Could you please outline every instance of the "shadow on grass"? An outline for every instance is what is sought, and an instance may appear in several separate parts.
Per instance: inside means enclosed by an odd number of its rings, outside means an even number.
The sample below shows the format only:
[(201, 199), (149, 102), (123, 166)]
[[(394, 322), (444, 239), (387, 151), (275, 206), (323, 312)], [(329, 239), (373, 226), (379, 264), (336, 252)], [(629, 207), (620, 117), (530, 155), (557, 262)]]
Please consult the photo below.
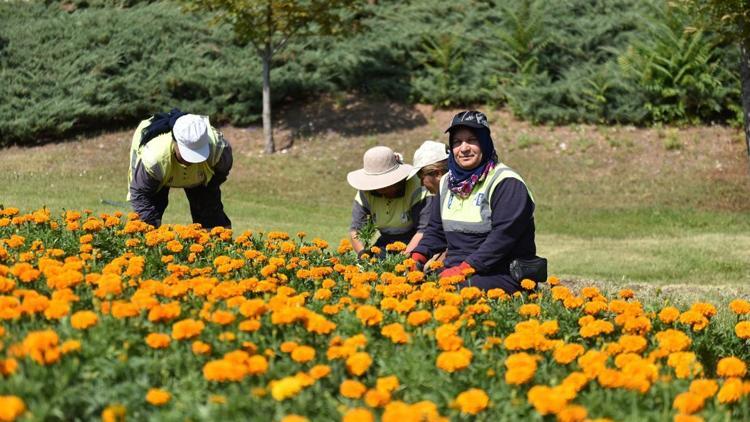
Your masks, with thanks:
[(423, 114), (410, 105), (394, 103), (384, 100), (348, 95), (344, 97), (323, 97), (316, 101), (305, 105), (301, 108), (283, 107), (279, 110), (279, 115), (284, 117), (277, 122), (280, 129), (289, 131), (289, 147), (296, 141), (305, 138), (329, 133), (344, 136), (361, 136), (379, 134), (395, 131), (412, 129), (427, 124), (427, 120)]

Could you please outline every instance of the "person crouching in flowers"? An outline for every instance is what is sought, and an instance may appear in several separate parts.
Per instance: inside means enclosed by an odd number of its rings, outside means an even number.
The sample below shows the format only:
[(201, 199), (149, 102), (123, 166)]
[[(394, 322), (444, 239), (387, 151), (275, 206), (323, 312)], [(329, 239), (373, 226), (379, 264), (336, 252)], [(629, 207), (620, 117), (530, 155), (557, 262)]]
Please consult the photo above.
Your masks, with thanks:
[(358, 231), (367, 223), (368, 217), (381, 234), (374, 245), (384, 250), (389, 243), (402, 242), (406, 244), (409, 251), (418, 243), (427, 224), (430, 207), (430, 198), (426, 189), (422, 187), (418, 178), (408, 177), (413, 167), (403, 163), (402, 157), (390, 148), (383, 146), (376, 146), (366, 151), (363, 158), (364, 168), (348, 173), (347, 182), (358, 191), (353, 202), (350, 236), (353, 249), (360, 257), (365, 253), (370, 253), (358, 237)]
[[(425, 188), (429, 191), (429, 195), (433, 196), (438, 193), (441, 178), (448, 172), (448, 168), (449, 148), (443, 143), (430, 140), (426, 140), (422, 144), (415, 152), (413, 158), (413, 168), (408, 177), (417, 176)], [(444, 251), (432, 257), (431, 261), (444, 261), (445, 253)], [(408, 247), (402, 252), (407, 255), (411, 253), (416, 244), (406, 246)]]
[(466, 283), (484, 289), (501, 288), (510, 294), (521, 289), (520, 281), (511, 276), (509, 265), (514, 259), (535, 257), (536, 252), (534, 214), (534, 200), (523, 179), (514, 171), (499, 161), (494, 147), (489, 126), (485, 115), (477, 111), (465, 111), (455, 115), (448, 130), (450, 152), (448, 174), (441, 179), (439, 191), (432, 202), (429, 223), (421, 240), (411, 255), (415, 261), (425, 263), (426, 258), (446, 248), (445, 270), (440, 273), (441, 278), (474, 273)]

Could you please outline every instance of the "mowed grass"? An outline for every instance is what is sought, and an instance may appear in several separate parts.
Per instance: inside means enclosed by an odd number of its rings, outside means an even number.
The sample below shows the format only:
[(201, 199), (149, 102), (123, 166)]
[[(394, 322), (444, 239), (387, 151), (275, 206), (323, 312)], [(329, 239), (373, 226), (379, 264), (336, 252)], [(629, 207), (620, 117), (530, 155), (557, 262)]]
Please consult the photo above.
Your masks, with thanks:
[[(714, 127), (636, 129), (631, 127), (565, 126), (535, 126), (515, 120), (505, 112), (488, 110), (495, 144), (502, 161), (518, 170), (533, 191), (537, 202), (536, 221), (539, 254), (550, 258), (550, 272), (566, 279), (595, 280), (606, 286), (623, 286), (631, 284), (732, 287), (747, 295), (750, 284), (750, 176), (746, 153), (737, 129)], [(262, 154), (262, 134), (260, 128), (221, 128), (234, 147), (235, 165), (223, 189), (226, 209), (236, 232), (265, 230), (302, 231), (335, 244), (347, 234), (354, 191), (346, 182), (346, 173), (361, 167), (362, 153), (371, 146), (387, 145), (403, 153), (409, 163), (415, 149), (426, 139), (448, 141), (443, 132), (454, 112), (419, 106), (408, 110), (410, 116), (382, 129), (378, 119), (394, 113), (390, 105), (351, 102), (343, 106), (324, 102), (278, 114), (277, 144), (290, 147), (272, 156)], [(29, 210), (46, 205), (54, 210), (87, 208), (97, 212), (128, 211), (125, 207), (101, 202), (124, 202), (131, 131), (124, 131), (30, 148), (9, 148), (0, 153), (0, 203)], [(189, 223), (188, 205), (181, 190), (173, 190), (164, 222)], [(316, 121), (321, 112), (310, 113), (317, 106), (336, 116), (346, 116), (346, 126), (342, 120)]]

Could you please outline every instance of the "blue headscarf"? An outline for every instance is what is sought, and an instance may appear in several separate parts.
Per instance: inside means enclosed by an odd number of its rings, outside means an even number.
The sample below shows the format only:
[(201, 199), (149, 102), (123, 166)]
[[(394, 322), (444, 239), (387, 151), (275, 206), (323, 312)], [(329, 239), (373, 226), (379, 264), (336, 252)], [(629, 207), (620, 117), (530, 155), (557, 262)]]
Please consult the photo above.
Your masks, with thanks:
[(463, 127), (472, 131), (479, 140), (482, 156), (482, 160), (476, 168), (468, 170), (460, 167), (456, 161), (453, 153), (449, 154), (449, 159), (448, 163), (449, 173), (448, 185), (450, 190), (459, 196), (464, 197), (468, 196), (476, 183), (482, 180), (491, 169), (497, 164), (498, 160), (489, 129), (479, 129), (466, 126), (456, 126), (450, 130), (450, 137), (451, 139), (455, 130)]

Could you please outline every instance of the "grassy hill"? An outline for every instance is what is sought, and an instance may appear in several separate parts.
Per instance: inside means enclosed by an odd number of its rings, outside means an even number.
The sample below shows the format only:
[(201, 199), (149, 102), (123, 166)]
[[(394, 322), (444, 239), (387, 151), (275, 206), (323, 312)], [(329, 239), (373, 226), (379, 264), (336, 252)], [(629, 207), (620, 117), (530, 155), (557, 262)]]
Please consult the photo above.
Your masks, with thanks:
[[(604, 286), (646, 283), (651, 285), (724, 286), (743, 288), (750, 282), (750, 175), (740, 131), (719, 126), (639, 129), (628, 126), (534, 126), (514, 119), (508, 112), (487, 109), (500, 159), (519, 171), (535, 194), (538, 252), (550, 259), (550, 271), (565, 278), (599, 280)], [(408, 106), (346, 97), (325, 99), (305, 106), (277, 111), (277, 139), (284, 150), (272, 156), (262, 154), (262, 131), (259, 126), (221, 128), (234, 147), (236, 164), (223, 190), (226, 208), (237, 233), (246, 230), (303, 231), (335, 243), (346, 235), (354, 191), (346, 182), (346, 173), (361, 167), (361, 156), (367, 148), (381, 144), (393, 147), (410, 161), (414, 150), (426, 139), (447, 141), (443, 132), (455, 110), (436, 110), (428, 106)], [(0, 203), (32, 210), (45, 205), (55, 210), (88, 208), (100, 213), (128, 208), (109, 205), (103, 201), (125, 201), (128, 149), (132, 132), (105, 133), (40, 147), (4, 149), (0, 157)], [(183, 192), (174, 189), (164, 222), (185, 223), (191, 218)]]

